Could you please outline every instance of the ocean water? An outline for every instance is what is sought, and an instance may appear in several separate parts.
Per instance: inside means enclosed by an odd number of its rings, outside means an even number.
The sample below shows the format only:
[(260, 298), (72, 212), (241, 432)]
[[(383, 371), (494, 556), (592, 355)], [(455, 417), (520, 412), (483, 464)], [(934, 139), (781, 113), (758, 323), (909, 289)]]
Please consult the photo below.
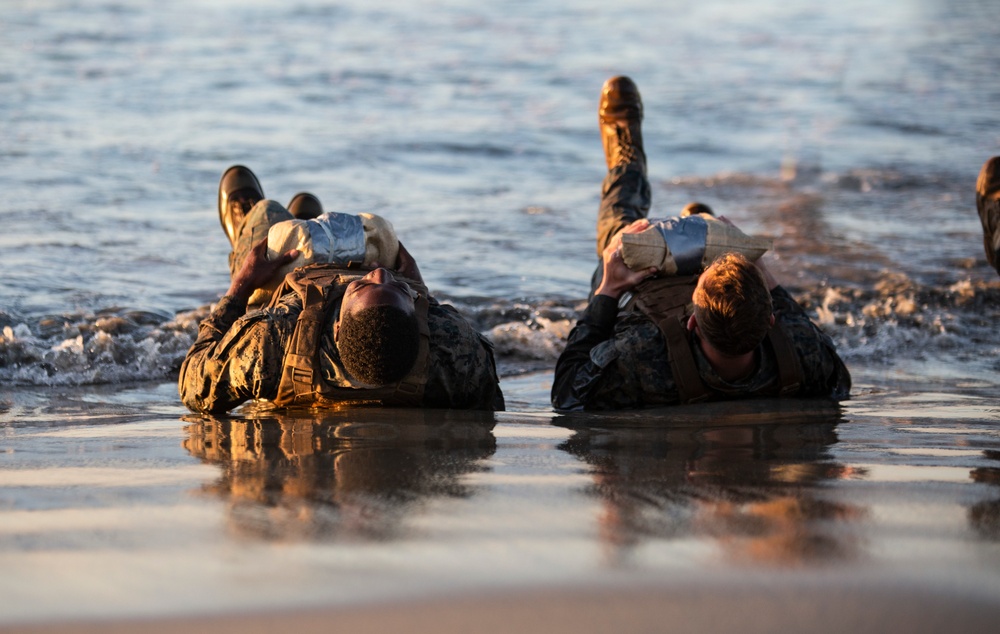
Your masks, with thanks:
[(242, 162), (256, 171), (268, 195), (284, 202), (301, 189), (317, 193), (328, 210), (378, 213), (389, 218), (420, 263), (432, 289), (464, 306), (497, 340), (508, 373), (550, 365), (594, 267), (593, 228), (604, 165), (596, 124), (596, 99), (605, 78), (630, 74), (643, 92), (646, 110), (644, 129), (657, 217), (671, 215), (692, 198), (706, 202), (748, 231), (775, 237), (776, 266), (787, 286), (829, 305), (824, 317), (851, 360), (968, 347), (970, 357), (997, 356), (990, 306), (996, 306), (996, 278), (985, 266), (972, 196), (977, 169), (1000, 147), (994, 81), (996, 27), (982, 17), (990, 2), (907, 2), (838, 4), (761, 2), (628, 2), (612, 11), (599, 2), (511, 3), (491, 8), (474, 3), (176, 2), (155, 8), (144, 2), (5, 2), (0, 186), (4, 190), (0, 301), (0, 379), (13, 384), (60, 385), (170, 378), (194, 335), (198, 318), (228, 285), (227, 243), (218, 226), (217, 181), (227, 166)]
[[(343, 589), (348, 569), (362, 574), (346, 602), (429, 588), (515, 586), (634, 574), (670, 579), (696, 571), (835, 565), (912, 579), (907, 553), (918, 548), (933, 586), (1000, 592), (999, 465), (1000, 278), (986, 264), (974, 201), (975, 178), (984, 160), (1000, 152), (999, 23), (991, 0), (859, 2), (702, 1), (360, 2), (7, 0), (0, 10), (0, 396), (0, 559), (6, 574), (0, 622), (234, 608), (246, 602), (235, 589), (211, 604), (201, 591), (248, 577), (273, 592), (282, 584), (258, 576), (290, 549), (302, 579)], [(495, 341), (510, 412), (486, 421), (438, 418), (267, 420), (250, 409), (232, 422), (185, 418), (172, 383), (199, 323), (228, 285), (227, 244), (216, 214), (217, 180), (235, 162), (253, 168), (269, 196), (285, 202), (304, 189), (319, 196), (327, 210), (377, 213), (391, 220), (437, 297), (455, 304)], [(674, 215), (691, 199), (708, 203), (746, 231), (774, 238), (770, 267), (836, 341), (855, 378), (854, 398), (831, 414), (773, 404), (751, 415), (654, 413), (566, 420), (548, 410), (551, 368), (584, 301), (596, 257), (593, 232), (604, 163), (596, 122), (597, 97), (605, 78), (629, 74), (642, 90), (654, 217)], [(336, 468), (359, 475), (360, 505), (337, 498)], [(351, 444), (351, 425), (372, 427), (375, 446)], [(288, 606), (298, 582), (266, 603)], [(302, 600), (330, 601), (332, 592), (314, 590)], [(182, 542), (204, 543), (181, 558)], [(99, 572), (105, 585), (82, 589)], [(129, 567), (146, 560), (147, 578)], [(47, 574), (70, 570), (49, 587)], [(696, 431), (670, 432), (679, 420)], [(971, 581), (955, 582), (972, 562)]]

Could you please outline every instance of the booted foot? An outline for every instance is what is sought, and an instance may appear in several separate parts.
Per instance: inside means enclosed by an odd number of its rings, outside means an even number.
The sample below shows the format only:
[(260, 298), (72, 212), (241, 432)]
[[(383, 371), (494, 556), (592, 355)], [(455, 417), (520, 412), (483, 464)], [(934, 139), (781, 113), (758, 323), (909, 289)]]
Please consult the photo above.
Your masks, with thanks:
[(602, 139), (607, 165), (609, 170), (622, 163), (641, 163), (642, 169), (646, 168), (646, 157), (644, 152), (641, 131), (641, 123), (643, 116), (643, 108), (638, 88), (629, 77), (620, 76), (611, 78), (605, 82), (600, 99), (598, 115)]
[(231, 244), (235, 244), (236, 238), (245, 217), (256, 203), (264, 198), (263, 190), (257, 178), (252, 171), (241, 165), (234, 165), (226, 170), (221, 178), (219, 187), (218, 204), (221, 225)]
[(993, 267), (1000, 273), (1000, 157), (993, 157), (984, 164), (979, 174), (976, 189), (976, 197), (977, 207), (984, 234), (984, 247), (988, 262)]
[(681, 217), (685, 217), (703, 214), (711, 216), (715, 215), (712, 209), (708, 205), (698, 202), (690, 202), (682, 210), (680, 214)]
[(292, 197), (288, 205), (287, 209), (292, 216), (297, 219), (306, 220), (315, 218), (321, 215), (323, 211), (321, 203), (317, 197), (310, 193), (306, 192), (301, 192)]

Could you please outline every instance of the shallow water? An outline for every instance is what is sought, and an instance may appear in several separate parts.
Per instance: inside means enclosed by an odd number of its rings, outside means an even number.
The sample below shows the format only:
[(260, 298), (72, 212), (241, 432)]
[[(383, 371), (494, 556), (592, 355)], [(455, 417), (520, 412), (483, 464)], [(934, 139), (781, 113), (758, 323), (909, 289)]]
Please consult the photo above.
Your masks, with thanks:
[[(1000, 597), (997, 459), (1000, 281), (985, 262), (972, 191), (980, 164), (999, 149), (997, 25), (990, 2), (785, 3), (773, 1), (506, 3), (302, 2), (51, 2), (5, 2), (0, 9), (0, 185), (6, 194), (0, 206), (0, 566), (0, 623), (337, 604), (549, 584), (796, 576), (807, 573), (923, 584), (935, 591)], [(391, 219), (436, 294), (454, 303), (496, 341), (509, 410), (484, 423), (454, 413), (340, 412), (321, 419), (270, 421), (251, 409), (230, 422), (186, 418), (171, 382), (201, 319), (228, 284), (225, 241), (215, 211), (217, 178), (233, 162), (252, 166), (268, 194), (284, 202), (301, 189), (317, 193), (328, 210), (377, 212)], [(707, 202), (747, 231), (774, 238), (771, 267), (836, 341), (856, 378), (853, 399), (834, 411), (776, 404), (749, 409), (628, 413), (610, 417), (559, 417), (548, 409), (549, 371), (584, 299), (594, 261), (593, 228), (604, 165), (594, 116), (601, 82), (618, 72), (631, 75), (642, 89), (655, 216), (671, 215), (692, 199)]]
[(0, 380), (27, 385), (82, 384), (170, 378), (195, 334), (197, 319), (227, 285), (227, 246), (215, 212), (217, 178), (230, 163), (246, 163), (259, 174), (267, 194), (285, 202), (303, 188), (317, 193), (330, 211), (374, 211), (390, 218), (438, 295), (453, 299), (492, 332), (506, 373), (550, 366), (587, 286), (593, 263), (593, 226), (603, 167), (594, 111), (601, 83), (612, 74), (628, 73), (639, 83), (646, 106), (644, 133), (654, 187), (654, 215), (669, 215), (694, 198), (710, 204), (748, 231), (775, 238), (774, 266), (792, 291), (830, 297), (833, 311), (821, 314), (850, 362), (932, 353), (996, 359), (997, 279), (985, 265), (972, 191), (979, 166), (1000, 146), (994, 82), (996, 25), (982, 2), (801, 3), (627, 2), (613, 10), (601, 2), (518, 3), (500, 8), (459, 0), (418, 7), (405, 3), (176, 2), (154, 8), (143, 2), (53, 2), (6, 2), (0, 121), (4, 232), (0, 239)]
[[(58, 402), (31, 390), (17, 395), (18, 406), (7, 413), (0, 467), (2, 622), (217, 614), (360, 605), (537, 588), (615, 588), (626, 582), (652, 588), (664, 583), (711, 588), (824, 584), (832, 590), (872, 586), (871, 609), (877, 612), (880, 593), (894, 589), (995, 603), (1000, 593), (1000, 414), (993, 400), (967, 395), (866, 388), (843, 407), (796, 401), (765, 401), (596, 416), (527, 412), (480, 415), (458, 412), (362, 409), (277, 416), (262, 411), (222, 420), (183, 415), (169, 384), (120, 388), (74, 388)], [(547, 377), (532, 374), (507, 383), (514, 402), (535, 400)]]

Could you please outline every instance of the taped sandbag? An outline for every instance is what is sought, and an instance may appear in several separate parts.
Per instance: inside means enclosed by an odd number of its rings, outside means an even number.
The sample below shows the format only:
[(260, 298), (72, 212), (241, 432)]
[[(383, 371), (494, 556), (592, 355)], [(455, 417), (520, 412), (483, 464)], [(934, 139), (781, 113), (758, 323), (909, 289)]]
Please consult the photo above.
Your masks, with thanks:
[(773, 246), (771, 240), (747, 235), (735, 227), (705, 214), (651, 221), (651, 226), (643, 232), (621, 235), (623, 260), (629, 268), (636, 271), (655, 266), (664, 275), (691, 275), (699, 273), (720, 255), (730, 252), (739, 252), (754, 262)]
[(364, 267), (372, 267), (377, 263), (382, 266), (394, 267), (398, 258), (399, 241), (390, 222), (379, 216), (369, 213), (353, 214), (327, 212), (313, 219), (305, 220), (294, 219), (273, 224), (268, 233), (268, 258), (273, 259), (293, 249), (299, 250), (299, 257), (282, 267), (265, 287), (255, 291), (249, 302), (251, 306), (266, 303), (273, 292), (288, 273), (299, 267), (315, 263), (355, 264)]

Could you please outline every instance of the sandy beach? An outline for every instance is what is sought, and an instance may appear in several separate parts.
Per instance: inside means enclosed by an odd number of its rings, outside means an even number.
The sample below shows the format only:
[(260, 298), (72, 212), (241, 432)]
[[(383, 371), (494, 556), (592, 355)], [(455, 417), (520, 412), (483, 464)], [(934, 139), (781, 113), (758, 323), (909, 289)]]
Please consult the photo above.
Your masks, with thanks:
[(473, 630), (487, 634), (513, 631), (530, 633), (560, 631), (589, 633), (622, 632), (737, 632), (753, 634), (780, 631), (806, 631), (824, 634), (849, 631), (863, 634), (902, 631), (928, 634), (944, 631), (987, 633), (995, 631), (1000, 608), (993, 598), (950, 595), (918, 586), (886, 589), (879, 580), (804, 578), (781, 581), (719, 579), (664, 587), (636, 586), (545, 590), (504, 594), (491, 597), (460, 597), (335, 610), (301, 610), (233, 616), (0, 628), (0, 632), (23, 633), (65, 632), (71, 634), (142, 631), (160, 634), (201, 631), (254, 633), (290, 630), (309, 634), (333, 629), (356, 632), (387, 632), (400, 631), (457, 633)]
[[(79, 389), (55, 407), (33, 405), (30, 391), (19, 394), (5, 415), (20, 421), (6, 429), (4, 461), (20, 468), (0, 471), (5, 508), (0, 540), (2, 631), (263, 631), (355, 627), (361, 630), (604, 631), (659, 631), (666, 622), (685, 631), (774, 631), (776, 627), (815, 631), (989, 630), (1000, 610), (1000, 502), (995, 404), (988, 398), (876, 390), (862, 382), (861, 395), (839, 407), (805, 401), (764, 401), (602, 415), (515, 412), (484, 416), (442, 411), (365, 410), (284, 414), (256, 410), (227, 420), (190, 416), (173, 401), (172, 385)], [(542, 373), (507, 381), (512, 400), (535, 400), (551, 377)]]
[[(460, 0), (425, 3), (314, 0), (12, 1), (0, 3), (4, 40), (0, 116), (0, 484), (0, 632), (235, 631), (642, 631), (995, 632), (1000, 599), (1000, 279), (986, 261), (974, 193), (977, 170), (1000, 149), (995, 73), (1000, 29), (991, 0), (951, 2), (746, 0), (488, 3)], [(252, 167), (269, 197), (284, 204), (297, 192), (313, 192), (328, 211), (371, 212), (390, 220), (436, 298), (452, 304), (494, 343), (508, 411), (486, 416), (450, 411), (355, 410), (278, 413), (250, 405), (218, 419), (193, 415), (179, 402), (176, 375), (199, 324), (229, 285), (228, 244), (216, 210), (219, 176), (233, 163)], [(555, 359), (585, 304), (595, 262), (594, 223), (606, 166), (595, 113), (602, 83), (618, 73), (633, 77), (643, 94), (643, 138), (657, 219), (699, 200), (772, 245), (767, 265), (836, 345), (854, 379), (851, 399), (840, 404), (771, 401), (601, 414), (557, 414), (548, 401)]]

